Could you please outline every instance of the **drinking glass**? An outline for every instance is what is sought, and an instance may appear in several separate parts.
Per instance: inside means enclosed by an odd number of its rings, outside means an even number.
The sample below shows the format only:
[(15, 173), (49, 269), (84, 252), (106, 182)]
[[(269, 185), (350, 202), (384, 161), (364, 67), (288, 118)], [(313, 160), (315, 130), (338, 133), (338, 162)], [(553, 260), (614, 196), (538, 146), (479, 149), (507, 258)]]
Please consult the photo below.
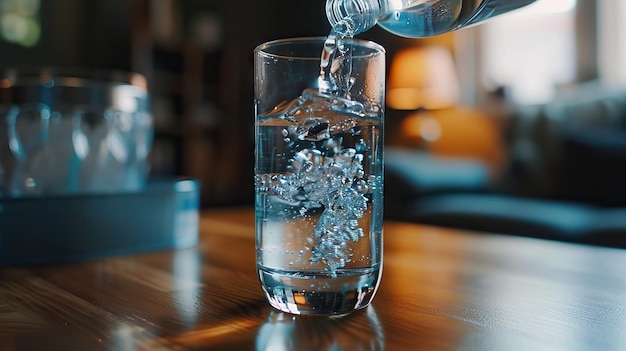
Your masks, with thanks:
[(59, 194), (131, 191), (140, 189), (144, 184), (148, 171), (147, 157), (152, 143), (153, 126), (148, 104), (148, 95), (145, 79), (139, 74), (116, 72), (101, 72), (51, 68), (47, 69), (9, 69), (0, 76), (0, 196), (14, 197)]
[(342, 315), (367, 306), (375, 295), (381, 276), (382, 256), (383, 173), (383, 112), (385, 69), (385, 53), (382, 47), (370, 41), (346, 39), (339, 43), (340, 54), (329, 58), (328, 75), (321, 76), (322, 53), (328, 38), (296, 38), (271, 41), (255, 48), (255, 198), (256, 216), (256, 252), (258, 276), (268, 302), (280, 311), (296, 314)]

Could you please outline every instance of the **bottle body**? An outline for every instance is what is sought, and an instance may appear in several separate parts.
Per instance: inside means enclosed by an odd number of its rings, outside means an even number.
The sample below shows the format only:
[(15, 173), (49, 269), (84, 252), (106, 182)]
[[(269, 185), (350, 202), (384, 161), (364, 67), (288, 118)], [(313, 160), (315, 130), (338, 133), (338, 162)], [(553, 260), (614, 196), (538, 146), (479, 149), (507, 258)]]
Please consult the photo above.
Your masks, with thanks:
[(381, 0), (327, 0), (326, 7), (327, 16), (332, 27), (342, 21), (349, 21), (353, 35), (366, 31), (377, 24), (386, 30), (398, 36), (416, 38), (433, 36), (464, 28), (533, 3), (537, 0), (405, 0), (401, 1)]

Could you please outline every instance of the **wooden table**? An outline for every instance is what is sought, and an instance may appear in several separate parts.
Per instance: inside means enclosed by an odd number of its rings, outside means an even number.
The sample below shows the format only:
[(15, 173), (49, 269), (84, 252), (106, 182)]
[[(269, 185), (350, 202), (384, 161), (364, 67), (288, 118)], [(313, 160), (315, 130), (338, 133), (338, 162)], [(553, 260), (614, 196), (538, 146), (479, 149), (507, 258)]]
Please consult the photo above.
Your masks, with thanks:
[(626, 350), (626, 251), (576, 245), (525, 238), (474, 233), (394, 222), (385, 222), (385, 247), (383, 280), (371, 307), (340, 318), (296, 316), (275, 312), (265, 301), (255, 273), (253, 211), (248, 208), (203, 212), (201, 220), (201, 243), (198, 248), (169, 252), (152, 253), (72, 264), (32, 268), (7, 268), (0, 270), (0, 350), (373, 350)]

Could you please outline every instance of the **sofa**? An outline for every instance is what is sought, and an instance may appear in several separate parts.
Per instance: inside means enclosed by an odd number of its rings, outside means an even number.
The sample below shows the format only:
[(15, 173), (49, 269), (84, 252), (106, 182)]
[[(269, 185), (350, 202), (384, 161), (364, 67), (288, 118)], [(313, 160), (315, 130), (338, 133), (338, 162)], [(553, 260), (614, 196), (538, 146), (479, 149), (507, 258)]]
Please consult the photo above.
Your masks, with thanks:
[(385, 218), (409, 221), (425, 224), (504, 234), (525, 236), (583, 244), (626, 248), (626, 90), (607, 88), (596, 82), (588, 82), (562, 92), (552, 102), (534, 106), (516, 106), (496, 117), (499, 121), (498, 133), (506, 156), (503, 168), (495, 176), (484, 160), (468, 157), (451, 157), (412, 147), (389, 145), (385, 150)]

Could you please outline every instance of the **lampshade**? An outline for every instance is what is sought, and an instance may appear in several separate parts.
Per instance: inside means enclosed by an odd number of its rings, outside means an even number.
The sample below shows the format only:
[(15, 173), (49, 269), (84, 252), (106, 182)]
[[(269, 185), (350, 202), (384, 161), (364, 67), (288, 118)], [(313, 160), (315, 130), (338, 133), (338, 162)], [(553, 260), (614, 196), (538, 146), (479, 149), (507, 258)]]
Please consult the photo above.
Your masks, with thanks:
[(450, 107), (459, 101), (459, 84), (455, 65), (451, 52), (443, 46), (430, 46), (409, 47), (398, 52), (392, 60), (388, 82), (387, 105), (391, 108), (401, 110), (414, 110), (420, 108), (432, 110)]

